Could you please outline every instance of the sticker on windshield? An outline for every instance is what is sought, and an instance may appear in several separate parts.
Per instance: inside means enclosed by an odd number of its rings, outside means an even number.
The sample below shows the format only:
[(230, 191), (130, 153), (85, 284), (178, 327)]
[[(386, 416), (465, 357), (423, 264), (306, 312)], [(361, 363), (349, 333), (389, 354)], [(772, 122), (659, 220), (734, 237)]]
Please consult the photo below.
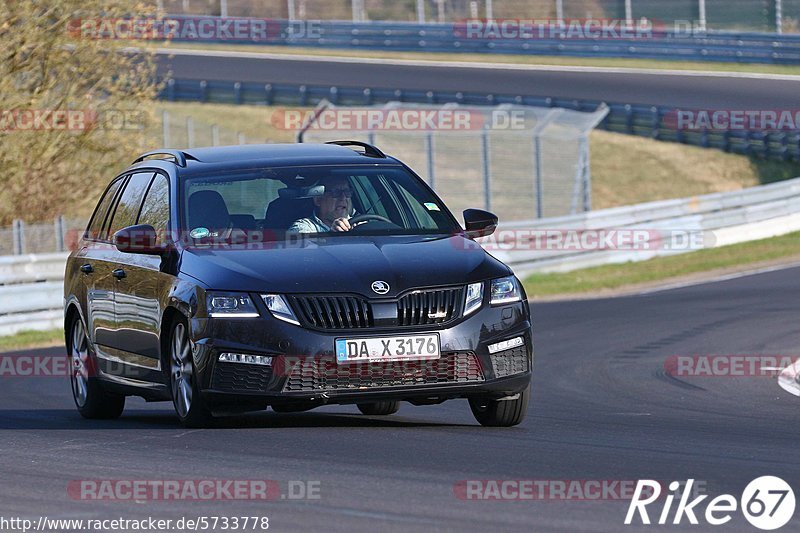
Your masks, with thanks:
[(440, 211), (440, 209), (438, 205), (434, 203), (430, 202), (427, 202), (423, 205), (430, 211)]
[(193, 239), (201, 239), (210, 236), (210, 230), (204, 227), (199, 227), (191, 230), (190, 235)]

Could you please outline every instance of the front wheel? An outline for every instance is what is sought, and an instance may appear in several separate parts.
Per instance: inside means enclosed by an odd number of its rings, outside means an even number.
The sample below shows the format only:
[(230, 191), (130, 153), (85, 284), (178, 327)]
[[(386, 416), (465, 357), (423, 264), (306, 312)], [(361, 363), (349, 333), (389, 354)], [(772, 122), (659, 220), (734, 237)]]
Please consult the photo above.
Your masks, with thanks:
[(80, 414), (86, 419), (114, 419), (119, 417), (124, 410), (125, 396), (106, 392), (93, 374), (94, 365), (89, 352), (90, 344), (81, 318), (76, 313), (70, 324), (68, 344), (68, 359), (70, 370), (70, 379), (74, 402)]
[(521, 391), (516, 399), (502, 400), (498, 400), (483, 398), (469, 398), (470, 407), (474, 416), (479, 423), (484, 426), (497, 427), (509, 427), (517, 425), (523, 421), (526, 415), (530, 396), (530, 384), (527, 388)]
[(381, 402), (365, 403), (360, 403), (356, 405), (363, 415), (382, 416), (390, 415), (396, 413), (400, 407), (400, 401), (379, 401)]
[(177, 320), (172, 327), (170, 339), (170, 389), (175, 409), (180, 422), (187, 427), (203, 427), (209, 424), (212, 418), (210, 411), (206, 408), (198, 386), (191, 347), (185, 322), (181, 320)]

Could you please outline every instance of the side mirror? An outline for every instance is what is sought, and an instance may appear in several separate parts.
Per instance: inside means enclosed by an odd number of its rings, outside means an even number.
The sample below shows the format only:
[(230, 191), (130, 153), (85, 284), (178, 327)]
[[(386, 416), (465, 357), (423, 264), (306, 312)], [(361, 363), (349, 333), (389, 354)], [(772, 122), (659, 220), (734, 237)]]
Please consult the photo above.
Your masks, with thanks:
[(498, 223), (498, 217), (492, 213), (478, 209), (465, 209), (463, 213), (465, 224), (466, 232), (468, 236), (473, 238), (489, 236), (494, 233)]
[(156, 231), (151, 225), (137, 225), (124, 228), (115, 233), (113, 237), (113, 243), (119, 251), (127, 253), (138, 254), (159, 255), (165, 252), (165, 247), (158, 244), (158, 236)]

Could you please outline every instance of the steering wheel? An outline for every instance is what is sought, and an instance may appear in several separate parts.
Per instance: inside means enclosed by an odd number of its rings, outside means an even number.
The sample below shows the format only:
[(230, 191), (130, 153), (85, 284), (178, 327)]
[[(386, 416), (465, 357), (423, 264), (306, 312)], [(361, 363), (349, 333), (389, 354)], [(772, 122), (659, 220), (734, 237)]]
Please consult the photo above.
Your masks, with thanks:
[(378, 221), (390, 224), (395, 225), (391, 220), (385, 217), (379, 215), (371, 214), (362, 214), (349, 219), (350, 224), (354, 227), (361, 224), (366, 223), (370, 221)]

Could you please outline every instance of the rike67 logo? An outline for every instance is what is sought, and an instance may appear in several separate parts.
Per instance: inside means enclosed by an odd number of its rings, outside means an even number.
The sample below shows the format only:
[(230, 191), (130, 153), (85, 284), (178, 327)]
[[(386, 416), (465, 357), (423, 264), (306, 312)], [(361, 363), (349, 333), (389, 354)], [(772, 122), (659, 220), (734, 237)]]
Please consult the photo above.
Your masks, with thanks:
[[(731, 494), (722, 494), (704, 503), (708, 495), (699, 495), (690, 500), (695, 479), (689, 479), (685, 484), (677, 481), (671, 482), (659, 513), (651, 518), (648, 510), (657, 512), (662, 500), (662, 485), (656, 480), (638, 480), (624, 523), (628, 525), (640, 523), (646, 525), (653, 523), (679, 525), (685, 517), (689, 524), (695, 525), (699, 524), (698, 515), (709, 525), (722, 525), (731, 521), (735, 512), (740, 509), (746, 520), (753, 526), (762, 530), (775, 530), (787, 524), (795, 513), (795, 496), (791, 487), (783, 479), (772, 476), (762, 476), (750, 482), (744, 490), (739, 501)], [(678, 502), (673, 512), (673, 504), (677, 497)]]

